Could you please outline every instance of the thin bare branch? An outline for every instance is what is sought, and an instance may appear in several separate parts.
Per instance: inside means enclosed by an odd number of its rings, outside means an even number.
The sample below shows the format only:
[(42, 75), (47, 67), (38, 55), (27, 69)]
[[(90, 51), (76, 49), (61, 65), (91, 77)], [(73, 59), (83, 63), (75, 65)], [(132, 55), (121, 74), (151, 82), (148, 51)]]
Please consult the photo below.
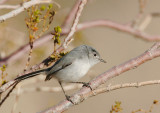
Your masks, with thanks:
[[(0, 5), (0, 9), (16, 9), (22, 6), (20, 5)], [(51, 2), (54, 3), (59, 9), (61, 7), (57, 2), (53, 1)]]
[(52, 2), (52, 0), (33, 0), (26, 2), (21, 5), (21, 6), (14, 10), (13, 10), (10, 12), (1, 16), (0, 17), (0, 23), (5, 21), (6, 20), (19, 14), (24, 11), (28, 8), (34, 5), (38, 4), (42, 4), (47, 3), (47, 4)]
[(22, 5), (0, 5), (0, 9), (15, 9), (21, 6)]
[(139, 0), (139, 10), (138, 14), (134, 19), (131, 24), (132, 27), (134, 28), (138, 28), (139, 30), (139, 25), (137, 24), (139, 24), (141, 20), (144, 15), (145, 9), (147, 2), (147, 0)]
[(57, 52), (58, 52), (67, 48), (68, 44), (72, 42), (70, 41), (73, 41), (73, 38), (72, 37), (76, 30), (77, 24), (78, 26), (79, 19), (81, 15), (82, 11), (84, 7), (87, 2), (87, 0), (82, 0), (80, 4), (76, 13), (74, 21), (72, 26), (68, 34), (63, 43), (56, 51)]
[(115, 90), (124, 88), (128, 88), (133, 87), (138, 88), (144, 86), (153, 85), (160, 84), (160, 80), (151, 80), (149, 81), (139, 82), (131, 83), (127, 83), (114, 85), (112, 86), (110, 85), (106, 87), (99, 88), (93, 91), (93, 94), (91, 91), (90, 95), (94, 96), (105, 92), (109, 92)]
[(158, 12), (154, 12), (152, 13), (151, 13), (145, 16), (145, 17), (141, 23), (140, 24), (138, 28), (139, 30), (143, 31), (151, 22), (154, 16), (154, 19), (156, 17), (160, 17), (160, 13)]
[(0, 87), (0, 94), (7, 90), (8, 88), (14, 85), (15, 81), (14, 80), (7, 82), (7, 83)]
[(15, 84), (14, 82), (12, 89), (11, 87), (11, 91), (10, 89), (9, 91), (5, 97), (1, 100), (0, 105), (1, 106), (9, 96), (12, 92), (15, 87), (17, 86), (18, 82), (16, 82)]
[(118, 23), (107, 20), (94, 20), (96, 21), (91, 21), (80, 24), (77, 26), (77, 30), (82, 30), (84, 29), (98, 26), (102, 26), (111, 28), (119, 31), (127, 33), (142, 39), (149, 41), (160, 41), (160, 37), (158, 34), (157, 36), (146, 34), (146, 33), (136, 29), (128, 25), (118, 24)]

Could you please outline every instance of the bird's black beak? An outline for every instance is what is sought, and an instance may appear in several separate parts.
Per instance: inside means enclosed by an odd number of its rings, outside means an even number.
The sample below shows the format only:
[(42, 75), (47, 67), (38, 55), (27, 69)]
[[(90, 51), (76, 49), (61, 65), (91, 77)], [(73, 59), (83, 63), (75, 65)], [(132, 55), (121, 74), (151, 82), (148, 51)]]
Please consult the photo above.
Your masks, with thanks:
[(99, 60), (104, 63), (108, 63), (106, 61), (100, 58)]

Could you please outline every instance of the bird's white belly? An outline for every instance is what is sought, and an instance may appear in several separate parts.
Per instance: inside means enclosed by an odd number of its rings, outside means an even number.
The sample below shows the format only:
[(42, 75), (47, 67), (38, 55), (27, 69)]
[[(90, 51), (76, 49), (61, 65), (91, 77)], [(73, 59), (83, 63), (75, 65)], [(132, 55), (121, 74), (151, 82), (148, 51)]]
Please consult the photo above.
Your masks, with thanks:
[(88, 62), (76, 61), (74, 62), (69, 66), (61, 70), (54, 75), (54, 77), (58, 79), (59, 81), (68, 82), (75, 82), (79, 80), (81, 78), (87, 73), (90, 68), (90, 64)]

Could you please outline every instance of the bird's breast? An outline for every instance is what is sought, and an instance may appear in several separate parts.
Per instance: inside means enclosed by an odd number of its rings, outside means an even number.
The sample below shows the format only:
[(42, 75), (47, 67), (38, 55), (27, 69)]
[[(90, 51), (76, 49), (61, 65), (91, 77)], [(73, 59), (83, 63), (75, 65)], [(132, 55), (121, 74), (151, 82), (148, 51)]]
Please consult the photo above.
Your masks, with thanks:
[(75, 60), (72, 64), (56, 73), (55, 76), (58, 80), (65, 82), (75, 82), (77, 81), (81, 78), (87, 73), (90, 68), (90, 66), (89, 62), (85, 62), (81, 60)]

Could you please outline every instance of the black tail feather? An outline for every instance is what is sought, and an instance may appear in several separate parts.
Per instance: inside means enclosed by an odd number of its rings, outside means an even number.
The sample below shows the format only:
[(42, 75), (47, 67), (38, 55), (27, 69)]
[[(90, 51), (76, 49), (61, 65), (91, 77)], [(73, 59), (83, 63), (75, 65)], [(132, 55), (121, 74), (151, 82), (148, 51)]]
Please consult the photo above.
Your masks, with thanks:
[(14, 79), (17, 81), (19, 81), (27, 79), (35, 76), (45, 72), (47, 69), (42, 69), (44, 70), (40, 70), (33, 72), (20, 76)]

